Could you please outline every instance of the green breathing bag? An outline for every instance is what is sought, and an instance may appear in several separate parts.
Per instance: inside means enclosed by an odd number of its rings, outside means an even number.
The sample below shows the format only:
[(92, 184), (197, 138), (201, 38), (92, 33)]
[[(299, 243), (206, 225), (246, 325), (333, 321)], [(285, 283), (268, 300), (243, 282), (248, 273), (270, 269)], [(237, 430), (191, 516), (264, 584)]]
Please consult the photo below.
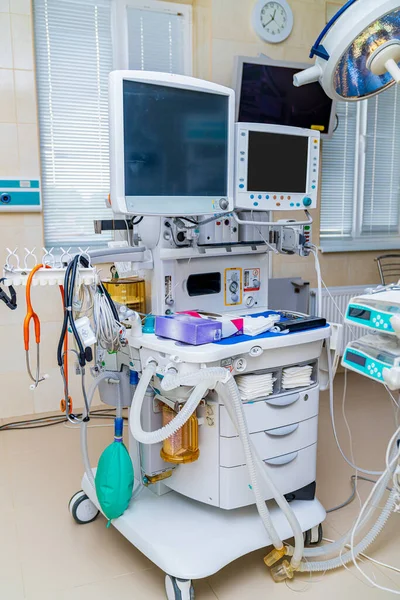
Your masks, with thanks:
[(134, 481), (134, 472), (132, 462), (129, 453), (122, 440), (123, 424), (123, 419), (115, 418), (115, 433), (114, 442), (105, 449), (100, 458), (95, 478), (95, 482), (97, 497), (102, 510), (108, 520), (107, 528), (111, 525), (111, 520), (120, 517), (128, 507), (132, 496)]

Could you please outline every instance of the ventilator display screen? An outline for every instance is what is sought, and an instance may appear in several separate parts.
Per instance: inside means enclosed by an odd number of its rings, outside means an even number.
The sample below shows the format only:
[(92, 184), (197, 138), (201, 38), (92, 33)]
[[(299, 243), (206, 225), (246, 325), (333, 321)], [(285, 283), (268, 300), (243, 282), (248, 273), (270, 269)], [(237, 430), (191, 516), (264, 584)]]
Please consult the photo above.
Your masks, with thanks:
[(253, 192), (264, 191), (283, 193), (306, 193), (307, 187), (308, 161), (308, 151), (309, 137), (286, 135), (281, 135), (265, 132), (249, 131), (248, 160), (248, 190)]
[(125, 196), (163, 197), (187, 197), (226, 197), (228, 192), (228, 174), (229, 98), (224, 95), (128, 80), (123, 80)]

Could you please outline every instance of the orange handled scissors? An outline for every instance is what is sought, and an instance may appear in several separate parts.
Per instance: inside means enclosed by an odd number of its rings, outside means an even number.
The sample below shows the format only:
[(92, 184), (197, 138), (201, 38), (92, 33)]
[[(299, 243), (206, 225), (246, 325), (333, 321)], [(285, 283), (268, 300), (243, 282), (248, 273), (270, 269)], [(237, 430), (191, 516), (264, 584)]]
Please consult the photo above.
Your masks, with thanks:
[[(44, 380), (44, 378), (40, 378), (40, 335), (41, 331), (39, 318), (33, 309), (31, 299), (31, 289), (33, 277), (38, 270), (45, 267), (45, 265), (39, 264), (34, 267), (28, 276), (26, 288), (26, 295), (27, 313), (24, 320), (24, 343), (26, 355), (26, 363), (27, 371), (31, 379), (34, 383), (34, 388), (36, 388), (40, 382)], [(30, 327), (31, 319), (34, 323), (35, 339), (37, 347), (37, 355), (36, 376), (34, 377), (31, 370), (29, 357)]]

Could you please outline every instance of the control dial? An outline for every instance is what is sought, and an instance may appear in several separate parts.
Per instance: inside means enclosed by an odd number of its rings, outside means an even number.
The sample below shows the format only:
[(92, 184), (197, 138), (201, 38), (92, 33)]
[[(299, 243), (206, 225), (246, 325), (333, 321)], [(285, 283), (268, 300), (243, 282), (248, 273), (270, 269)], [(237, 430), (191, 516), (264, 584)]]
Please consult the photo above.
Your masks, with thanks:
[(221, 209), (222, 210), (227, 210), (229, 206), (229, 203), (227, 199), (223, 198), (221, 198), (219, 202), (219, 206)]
[(230, 292), (233, 294), (237, 293), (239, 286), (237, 282), (236, 281), (232, 281), (229, 287)]

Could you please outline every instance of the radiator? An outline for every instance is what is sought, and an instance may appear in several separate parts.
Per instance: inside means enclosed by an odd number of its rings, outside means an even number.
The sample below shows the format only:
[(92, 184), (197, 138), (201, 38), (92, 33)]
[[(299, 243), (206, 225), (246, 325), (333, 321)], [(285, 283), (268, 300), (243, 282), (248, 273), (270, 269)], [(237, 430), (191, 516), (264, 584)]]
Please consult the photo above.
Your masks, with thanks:
[[(333, 287), (329, 288), (329, 292), (325, 289), (322, 290), (322, 317), (326, 318), (328, 322), (333, 323), (344, 324), (344, 318), (349, 303), (354, 296), (359, 296), (364, 294), (367, 288), (376, 288), (376, 283), (371, 285), (340, 287)], [(366, 328), (361, 328), (354, 325), (350, 325), (344, 325), (342, 348), (344, 349), (348, 343), (363, 336), (371, 331)], [(316, 314), (317, 310), (317, 289), (310, 290), (310, 314)]]

